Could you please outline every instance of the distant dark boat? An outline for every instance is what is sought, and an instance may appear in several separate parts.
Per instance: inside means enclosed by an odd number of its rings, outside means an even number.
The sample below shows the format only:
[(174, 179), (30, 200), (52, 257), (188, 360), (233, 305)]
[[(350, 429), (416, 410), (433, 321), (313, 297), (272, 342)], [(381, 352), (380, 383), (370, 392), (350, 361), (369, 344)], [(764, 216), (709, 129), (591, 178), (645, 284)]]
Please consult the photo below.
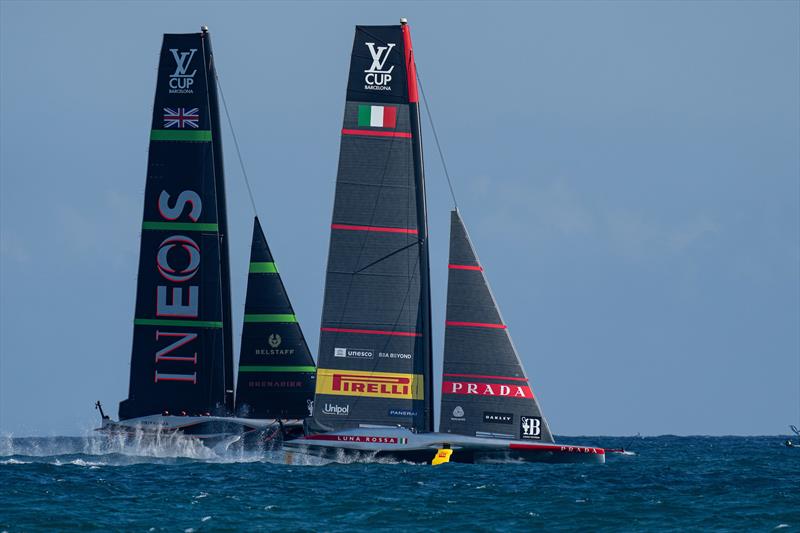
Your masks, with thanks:
[(408, 25), (403, 20), (399, 26), (357, 26), (352, 51), (328, 259), (313, 417), (308, 421), (306, 437), (285, 443), (286, 448), (333, 459), (382, 457), (419, 462), (537, 461), (546, 462), (604, 462), (603, 448), (556, 444), (492, 295), (483, 270), (458, 211), (452, 212), (440, 432), (434, 432), (429, 259), (425, 188), (415, 65)]
[(235, 399), (228, 233), (215, 64), (207, 28), (199, 34), (165, 34), (161, 50), (151, 132), (144, 206), (128, 399), (120, 402), (118, 422), (104, 415), (101, 430), (107, 433), (178, 432), (211, 442), (241, 439), (259, 444), (301, 432), (302, 420), (308, 414), (314, 388), (314, 365), (257, 218), (254, 225), (237, 394)]

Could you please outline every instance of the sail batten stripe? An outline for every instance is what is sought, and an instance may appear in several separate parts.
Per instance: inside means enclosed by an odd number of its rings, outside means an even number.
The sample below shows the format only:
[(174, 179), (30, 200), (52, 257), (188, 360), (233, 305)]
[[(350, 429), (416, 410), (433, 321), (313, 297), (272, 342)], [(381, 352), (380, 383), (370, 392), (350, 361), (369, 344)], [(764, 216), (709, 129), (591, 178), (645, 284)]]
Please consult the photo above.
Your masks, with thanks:
[(483, 270), (481, 266), (462, 265), (453, 264), (449, 264), (448, 267), (449, 269), (460, 270), (466, 270), (483, 271)]
[(375, 330), (359, 329), (343, 328), (321, 327), (321, 332), (349, 333), (379, 335), (396, 336), (417, 337), (421, 337), (423, 334), (416, 332), (405, 332), (393, 331)]
[(332, 224), (330, 228), (340, 230), (360, 231), (377, 232), (397, 233), (412, 234), (418, 234), (418, 229), (388, 227), (368, 226), (358, 225), (336, 224)]
[(223, 322), (221, 321), (180, 320), (172, 319), (150, 319), (136, 318), (134, 321), (134, 325), (145, 326), (163, 326), (186, 327), (219, 328), (223, 328)]
[(166, 130), (155, 129), (151, 130), (150, 139), (152, 141), (178, 141), (201, 142), (210, 142), (212, 139), (212, 135), (211, 130), (200, 130), (168, 129)]
[(166, 230), (195, 231), (218, 232), (218, 224), (214, 223), (194, 223), (180, 222), (158, 221), (144, 221), (142, 224), (142, 230)]
[(341, 133), (344, 135), (360, 135), (367, 136), (386, 137), (411, 138), (412, 134), (408, 132), (383, 131), (371, 130), (351, 129), (343, 128)]
[(499, 324), (483, 323), (473, 322), (451, 321), (446, 321), (446, 326), (465, 327), (478, 327), (496, 329), (505, 329), (508, 327), (504, 324)]
[(490, 379), (520, 381), (527, 382), (529, 379), (522, 377), (510, 377), (504, 376), (486, 375), (466, 374), (462, 374), (446, 373), (442, 376), (449, 377), (462, 377), (467, 378)]
[(244, 314), (244, 323), (296, 323), (297, 321), (296, 315), (292, 314)]
[(312, 373), (316, 372), (316, 367), (312, 366), (294, 365), (296, 366), (276, 366), (254, 365), (243, 365), (239, 367), (239, 372), (288, 372)]
[(277, 267), (274, 262), (251, 262), (249, 266), (249, 273), (278, 273)]

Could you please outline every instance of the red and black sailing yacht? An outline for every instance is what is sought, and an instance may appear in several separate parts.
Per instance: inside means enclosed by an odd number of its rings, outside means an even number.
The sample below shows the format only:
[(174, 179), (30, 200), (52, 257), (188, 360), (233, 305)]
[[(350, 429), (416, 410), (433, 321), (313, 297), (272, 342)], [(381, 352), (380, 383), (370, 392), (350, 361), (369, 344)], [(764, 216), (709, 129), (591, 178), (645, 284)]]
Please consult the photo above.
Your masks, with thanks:
[(420, 462), (466, 462), (508, 460), (552, 462), (604, 462), (603, 448), (556, 444), (495, 301), (459, 211), (452, 212), (440, 432), (434, 432), (433, 381), (428, 229), (417, 78), (409, 27), (403, 19), (398, 26), (357, 26), (351, 57), (327, 268), (313, 417), (308, 421), (305, 437), (285, 443), (285, 448), (334, 459), (342, 457), (383, 457)]

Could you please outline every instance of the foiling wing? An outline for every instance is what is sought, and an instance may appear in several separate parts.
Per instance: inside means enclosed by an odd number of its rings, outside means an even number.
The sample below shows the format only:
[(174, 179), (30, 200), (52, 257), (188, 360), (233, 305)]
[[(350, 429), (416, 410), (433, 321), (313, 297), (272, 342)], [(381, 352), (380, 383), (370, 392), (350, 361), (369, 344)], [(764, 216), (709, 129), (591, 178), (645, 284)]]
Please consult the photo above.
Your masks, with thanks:
[(443, 376), (440, 431), (465, 435), (528, 440), (542, 442), (553, 442), (553, 438), (500, 313), (460, 215), (454, 210), (451, 216), (451, 228)]
[(325, 286), (314, 410), (314, 421), (326, 428), (338, 429), (365, 424), (399, 425), (422, 431), (431, 431), (433, 422), (430, 381), (429, 277), (427, 259), (427, 239), (415, 75), (408, 26), (357, 26), (353, 45), (342, 135)]
[(170, 411), (195, 415), (210, 412), (225, 412), (232, 407), (232, 368), (230, 328), (230, 296), (221, 150), (214, 70), (208, 32), (193, 34), (166, 34), (161, 49), (149, 150), (139, 264), (130, 379), (129, 398), (120, 403), (119, 418), (126, 419)]
[(275, 263), (257, 216), (254, 223), (247, 289), (236, 395), (236, 410), (239, 415), (254, 418), (302, 419), (309, 415), (309, 407), (314, 396), (315, 366), (301, 329)]

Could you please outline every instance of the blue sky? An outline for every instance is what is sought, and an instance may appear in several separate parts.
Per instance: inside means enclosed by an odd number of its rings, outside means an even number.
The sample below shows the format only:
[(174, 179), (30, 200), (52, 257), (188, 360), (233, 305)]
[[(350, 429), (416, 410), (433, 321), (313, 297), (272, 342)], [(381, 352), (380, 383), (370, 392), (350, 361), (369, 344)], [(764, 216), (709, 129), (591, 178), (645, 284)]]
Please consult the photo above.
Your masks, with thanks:
[[(219, 70), (263, 225), (312, 350), (316, 350), (348, 62), (354, 24), (395, 24), (400, 16), (409, 17), (418, 64), (463, 215), (546, 416), (556, 434), (776, 434), (800, 419), (800, 2), (411, 3), (241, 3), (3, 2), (0, 8), (0, 432), (21, 435), (81, 434), (98, 422), (91, 406), (99, 398), (112, 412), (127, 393), (139, 232), (155, 74), (162, 34), (211, 29)], [(423, 131), (426, 154), (437, 365), (441, 359), (450, 199), (429, 129)], [(243, 307), (252, 214), (229, 132), (224, 124), (237, 349)]]

